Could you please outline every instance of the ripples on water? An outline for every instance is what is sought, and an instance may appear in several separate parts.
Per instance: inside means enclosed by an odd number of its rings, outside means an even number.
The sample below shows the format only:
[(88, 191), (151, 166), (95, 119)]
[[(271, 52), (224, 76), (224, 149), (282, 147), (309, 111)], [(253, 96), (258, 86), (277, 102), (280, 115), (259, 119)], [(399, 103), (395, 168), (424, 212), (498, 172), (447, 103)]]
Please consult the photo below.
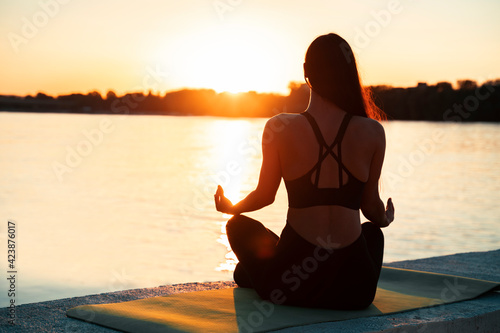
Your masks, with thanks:
[[(255, 188), (261, 161), (260, 141), (265, 119), (247, 119), (241, 120), (205, 117), (173, 117), (0, 113), (0, 204), (0, 221), (3, 243), (6, 239), (7, 219), (16, 220), (18, 227), (19, 302), (24, 303), (100, 292), (195, 281), (229, 280), (235, 256), (229, 251), (224, 231), (226, 217), (214, 211), (213, 194), (218, 183), (223, 184), (228, 196), (236, 201)], [(382, 178), (381, 195), (385, 201), (391, 195), (396, 205), (396, 222), (384, 231), (386, 238), (385, 262), (471, 251), (493, 250), (500, 247), (497, 219), (500, 215), (500, 133), (498, 124), (450, 124), (422, 122), (386, 122), (387, 152)], [(284, 226), (287, 204), (285, 189), (281, 185), (275, 204), (249, 215), (261, 221), (278, 234)], [(6, 282), (2, 280), (1, 290), (6, 290)]]

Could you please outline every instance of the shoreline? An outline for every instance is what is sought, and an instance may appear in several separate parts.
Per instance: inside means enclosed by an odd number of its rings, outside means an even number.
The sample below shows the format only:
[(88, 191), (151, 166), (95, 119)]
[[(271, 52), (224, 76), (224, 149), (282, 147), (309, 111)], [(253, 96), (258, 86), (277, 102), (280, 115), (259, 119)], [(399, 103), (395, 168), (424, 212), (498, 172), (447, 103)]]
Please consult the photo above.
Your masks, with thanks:
[[(472, 330), (487, 331), (489, 327), (498, 327), (500, 323), (500, 291), (488, 293), (478, 298), (466, 301), (383, 316), (369, 317), (343, 321), (323, 323), (286, 329), (278, 331), (283, 333), (316, 332), (339, 330), (346, 332), (377, 332), (381, 331), (392, 332), (420, 332), (425, 324), (429, 331), (441, 331), (466, 332)], [(37, 332), (41, 331), (62, 332), (117, 332), (107, 328), (66, 317), (65, 313), (69, 309), (78, 305), (123, 302), (136, 299), (187, 292), (235, 287), (234, 281), (217, 281), (219, 282), (187, 283), (112, 292), (18, 305), (15, 309), (16, 313), (16, 325), (8, 325), (7, 320), (0, 322), (0, 330), (12, 332)], [(472, 278), (500, 282), (500, 250), (464, 253), (421, 259), (393, 262), (383, 264), (386, 266), (462, 276)]]

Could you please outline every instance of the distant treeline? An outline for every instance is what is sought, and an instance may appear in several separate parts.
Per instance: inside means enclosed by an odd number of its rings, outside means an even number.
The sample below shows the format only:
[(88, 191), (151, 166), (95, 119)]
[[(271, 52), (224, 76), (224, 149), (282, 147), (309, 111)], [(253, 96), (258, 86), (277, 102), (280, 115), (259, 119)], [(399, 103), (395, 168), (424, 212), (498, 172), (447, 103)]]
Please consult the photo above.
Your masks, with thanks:
[[(304, 111), (308, 103), (309, 89), (305, 84), (289, 83), (290, 92), (288, 96), (276, 94), (250, 92), (237, 94), (225, 93), (217, 93), (213, 90), (205, 89), (187, 89), (160, 94), (131, 93), (119, 97), (111, 90), (104, 97), (98, 92), (91, 92), (87, 94), (73, 94), (54, 97), (39, 92), (36, 96), (0, 96), (0, 110), (7, 111), (113, 114), (183, 115), (204, 115), (234, 117), (269, 117), (282, 112), (296, 113)], [(387, 86), (370, 86), (376, 104), (387, 113), (389, 119), (400, 120), (469, 121), (500, 122), (500, 79), (478, 85), (474, 80), (462, 80), (457, 82), (457, 89), (448, 82), (441, 82), (434, 85), (419, 83), (416, 87), (406, 88), (398, 88)]]

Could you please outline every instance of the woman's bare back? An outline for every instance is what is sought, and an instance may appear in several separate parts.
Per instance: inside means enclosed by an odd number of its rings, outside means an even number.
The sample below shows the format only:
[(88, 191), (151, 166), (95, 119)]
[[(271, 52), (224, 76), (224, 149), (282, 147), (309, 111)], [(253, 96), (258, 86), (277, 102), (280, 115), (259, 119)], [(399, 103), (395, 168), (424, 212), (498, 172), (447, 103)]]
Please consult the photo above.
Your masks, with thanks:
[[(289, 208), (287, 216), (288, 222), (298, 234), (311, 243), (324, 247), (341, 248), (350, 244), (358, 238), (361, 232), (359, 211), (336, 205), (324, 205), (301, 208)], [(319, 144), (312, 128), (305, 117), (295, 114), (280, 114), (276, 120), (286, 124), (277, 137), (277, 143), (281, 166), (283, 179), (289, 181), (299, 178), (310, 171), (318, 161)], [(369, 176), (371, 160), (377, 145), (372, 128), (374, 121), (370, 119), (358, 117), (353, 117), (349, 123), (342, 141), (342, 163), (352, 175), (362, 182), (366, 182)], [(339, 130), (345, 112), (341, 111), (324, 113), (308, 110), (315, 119), (323, 137), (328, 145), (333, 142)], [(322, 162), (318, 182), (318, 188), (339, 188), (339, 164), (333, 156), (327, 156)], [(342, 177), (343, 185), (348, 181), (348, 174), (343, 170)], [(313, 172), (311, 182), (315, 180), (316, 172)], [(338, 154), (338, 147), (334, 147), (333, 152)]]

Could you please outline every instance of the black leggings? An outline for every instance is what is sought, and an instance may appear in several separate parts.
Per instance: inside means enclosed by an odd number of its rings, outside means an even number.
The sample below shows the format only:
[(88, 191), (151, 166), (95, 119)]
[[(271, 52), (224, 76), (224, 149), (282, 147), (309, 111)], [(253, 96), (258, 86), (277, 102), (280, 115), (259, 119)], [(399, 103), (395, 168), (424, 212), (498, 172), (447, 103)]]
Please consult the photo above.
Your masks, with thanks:
[[(384, 239), (382, 231), (371, 222), (363, 223), (361, 236), (349, 246), (339, 249), (318, 246), (308, 242), (295, 232), (288, 222), (279, 237), (256, 220), (240, 215), (230, 219), (226, 226), (227, 233), (230, 245), (239, 260), (234, 272), (234, 281), (241, 287), (254, 288), (261, 298), (279, 304), (338, 309), (342, 310), (361, 309), (370, 305), (374, 298), (383, 258)], [(323, 243), (328, 244), (328, 237), (324, 238)]]

